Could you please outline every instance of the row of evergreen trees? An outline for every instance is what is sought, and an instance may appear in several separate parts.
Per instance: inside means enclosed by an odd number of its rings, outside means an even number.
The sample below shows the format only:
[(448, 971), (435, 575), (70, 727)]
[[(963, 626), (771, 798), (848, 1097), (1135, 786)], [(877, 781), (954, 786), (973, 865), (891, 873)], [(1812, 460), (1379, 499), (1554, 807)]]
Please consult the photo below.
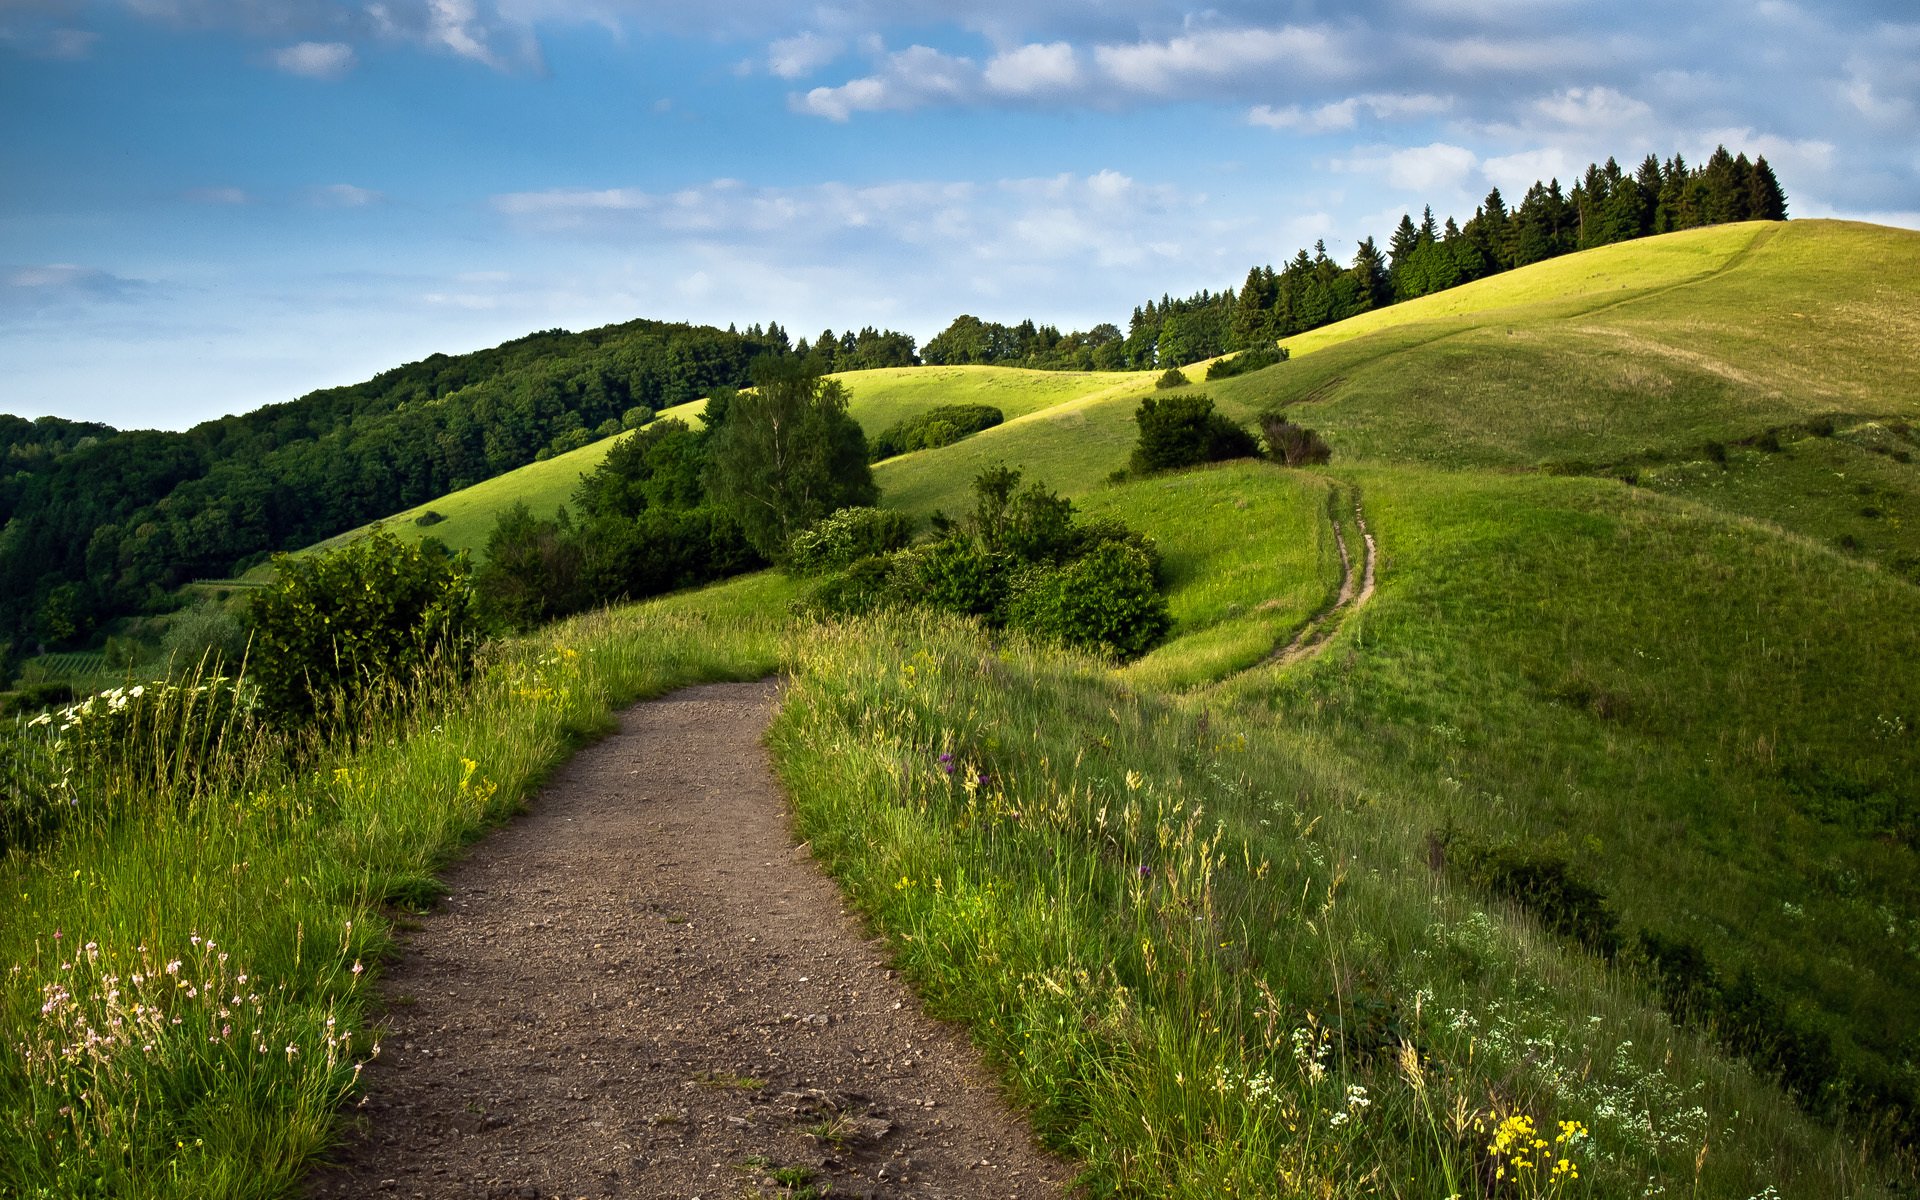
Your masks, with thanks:
[(1373, 309), (1579, 250), (1671, 231), (1744, 220), (1785, 220), (1786, 195), (1764, 156), (1750, 161), (1721, 147), (1698, 169), (1676, 154), (1664, 162), (1649, 154), (1631, 174), (1613, 159), (1590, 165), (1569, 192), (1556, 180), (1532, 185), (1512, 209), (1495, 187), (1465, 223), (1437, 221), (1429, 205), (1418, 222), (1406, 213), (1383, 251), (1370, 236), (1361, 241), (1349, 265), (1331, 259), (1322, 240), (1279, 267), (1254, 266), (1240, 288), (1176, 298), (1167, 295), (1134, 309), (1125, 338), (1114, 325), (1068, 335), (1030, 321), (1007, 327), (962, 315), (921, 352), (927, 362), (995, 363), (1053, 369), (1155, 369), (1181, 365), (1275, 341)]

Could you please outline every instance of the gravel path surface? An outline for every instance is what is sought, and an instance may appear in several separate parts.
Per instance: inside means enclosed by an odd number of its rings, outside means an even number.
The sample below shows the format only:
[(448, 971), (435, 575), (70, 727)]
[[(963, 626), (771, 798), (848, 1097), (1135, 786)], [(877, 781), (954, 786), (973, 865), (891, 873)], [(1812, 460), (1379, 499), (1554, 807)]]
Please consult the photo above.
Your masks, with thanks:
[(925, 1016), (828, 880), (794, 839), (761, 739), (778, 701), (775, 683), (698, 686), (629, 710), (618, 734), (582, 752), (557, 775), (522, 818), (493, 835), (445, 877), (453, 893), (410, 934), (381, 986), (389, 1007), (382, 1056), (371, 1065), (358, 1129), (308, 1184), (309, 1197), (691, 1197), (792, 1196), (1009, 1198), (1065, 1195), (1072, 1168), (1034, 1148), (1027, 1125), (1001, 1101), (963, 1035)]

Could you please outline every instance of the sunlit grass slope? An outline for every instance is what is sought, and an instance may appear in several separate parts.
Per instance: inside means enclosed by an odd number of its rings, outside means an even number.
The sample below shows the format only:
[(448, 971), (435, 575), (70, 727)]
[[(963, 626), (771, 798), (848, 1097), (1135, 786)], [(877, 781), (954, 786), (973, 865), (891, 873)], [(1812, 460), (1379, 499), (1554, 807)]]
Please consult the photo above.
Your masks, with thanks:
[(847, 372), (832, 376), (848, 387), (851, 412), (871, 437), (903, 419), (941, 404), (981, 404), (999, 408), (1008, 421), (1070, 401), (1081, 401), (1118, 391), (1152, 386), (1151, 373), (1075, 372), (1038, 371), (992, 366), (925, 366)]
[(1919, 778), (1920, 590), (1794, 535), (1611, 481), (1390, 470), (1355, 472), (1386, 554), (1379, 591), (1327, 654), (1301, 671), (1241, 676), (1224, 692), (1243, 703), (1271, 706), (1283, 727), (1324, 730), (1330, 755), (1373, 777), (1405, 833), (1399, 853), (1418, 856), (1427, 832), (1562, 855), (1596, 882), (1625, 926), (1692, 941), (1727, 978), (1749, 969), (1806, 1026), (1832, 1038), (1842, 1064), (1866, 1078), (1901, 1076), (1920, 1030), (1910, 999), (1920, 992), (1920, 870), (1913, 784)]
[[(1615, 973), (1435, 878), (1419, 845), (1420, 800), (1401, 774), (1388, 794), (1367, 757), (1349, 757), (1311, 725), (1220, 700), (1175, 705), (1092, 662), (949, 622), (909, 617), (823, 628), (798, 640), (788, 701), (770, 739), (804, 838), (891, 941), (896, 961), (939, 1013), (968, 1024), (1048, 1141), (1075, 1155), (1095, 1195), (1178, 1197), (1642, 1197), (1815, 1198), (1889, 1195), (1851, 1141), (1805, 1118), (1755, 1074), (1717, 1056), (1697, 1033), (1676, 1029)], [(1498, 1131), (1523, 1118), (1550, 1154), (1500, 1155)]]
[(1902, 420), (1920, 416), (1920, 233), (1840, 222), (1815, 221), (1694, 231), (1569, 256), (1334, 326), (1302, 340), (1294, 361), (1212, 387), (1221, 403), (1255, 410), (1285, 405), (1331, 441), (1338, 458), (1470, 466), (1592, 465), (1759, 435), (1769, 428), (1831, 413)]
[(1486, 323), (1510, 314), (1530, 320), (1590, 312), (1593, 308), (1699, 280), (1724, 269), (1777, 227), (1765, 222), (1712, 226), (1663, 237), (1626, 242), (1558, 258), (1364, 314), (1289, 338), (1284, 343), (1296, 358), (1384, 329), (1465, 319)]
[[(1150, 373), (1058, 372), (987, 366), (887, 368), (834, 375), (849, 391), (849, 410), (871, 437), (909, 415), (943, 404), (987, 404), (1000, 409), (1009, 421), (1057, 407), (1079, 410), (1106, 397), (1143, 395), (1152, 389)], [(455, 550), (481, 551), (500, 514), (516, 503), (526, 503), (538, 516), (547, 517), (567, 505), (582, 476), (597, 468), (615, 440), (610, 438), (501, 475), (316, 544), (308, 550), (333, 548), (363, 536), (377, 524), (408, 542), (434, 536)], [(926, 511), (940, 503), (952, 503), (969, 487), (970, 474), (952, 486), (924, 487), (894, 502)], [(707, 402), (700, 400), (661, 411), (659, 419), (677, 419), (696, 426)], [(423, 527), (417, 520), (431, 510), (443, 519)], [(254, 578), (265, 577), (266, 567), (249, 574)]]
[(1316, 473), (1290, 472), (1265, 463), (1237, 462), (1133, 482), (1081, 496), (1077, 507), (1088, 517), (1117, 519), (1152, 536), (1162, 555), (1175, 625), (1164, 643), (1125, 668), (1125, 675), (1138, 686), (1167, 689), (1206, 683), (1255, 665), (1281, 646), (1339, 591), (1340, 564), (1327, 513), (1336, 488), (1331, 480)]

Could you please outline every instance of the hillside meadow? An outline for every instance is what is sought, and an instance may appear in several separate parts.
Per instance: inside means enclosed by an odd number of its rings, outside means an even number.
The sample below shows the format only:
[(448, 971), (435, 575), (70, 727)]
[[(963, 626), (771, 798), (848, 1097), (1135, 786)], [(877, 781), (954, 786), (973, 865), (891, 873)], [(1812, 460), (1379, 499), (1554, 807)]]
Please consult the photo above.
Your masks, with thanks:
[[(1047, 1143), (1075, 1157), (1094, 1196), (1888, 1197), (1912, 1193), (1920, 1050), (1920, 862), (1920, 588), (1914, 583), (1920, 235), (1838, 222), (1698, 230), (1560, 258), (1303, 335), (1280, 366), (1192, 387), (1239, 420), (1280, 408), (1333, 444), (1329, 467), (1294, 470), (1255, 460), (1121, 479), (1151, 375), (1061, 375), (996, 368), (901, 368), (843, 376), (868, 433), (937, 403), (993, 403), (1008, 420), (960, 442), (878, 464), (883, 503), (919, 517), (964, 511), (975, 474), (1000, 462), (1156, 539), (1175, 624), (1160, 646), (1124, 665), (913, 612), (822, 624), (793, 614), (806, 584), (773, 572), (559, 624), (497, 647), (479, 679), (432, 712), (278, 772), (263, 751), (3, 864), (18, 902), (0, 923), (16, 976), (0, 1021), (47, 1069), (0, 1082), (10, 1149), (0, 1175), (20, 1195), (286, 1195), (328, 1139), (376, 1033), (369, 978), (406, 906), (432, 902), (434, 870), (516, 806), (620, 705), (688, 681), (785, 672), (790, 682), (770, 743), (805, 837), (937, 1013), (967, 1025)], [(175, 958), (206, 972), (206, 938), (261, 982), (248, 1017), (268, 1052), (213, 1040), (197, 1008), (157, 1056), (115, 1049), (56, 1064), (80, 1026), (47, 1021), (52, 986), (95, 1025), (107, 1014), (105, 975)], [(562, 503), (601, 444), (430, 503), (445, 522), (387, 527), (479, 548), (494, 512)], [(1356, 503), (1379, 542), (1378, 589), (1365, 606), (1333, 610), (1343, 577), (1333, 524), (1357, 547)], [(1330, 636), (1284, 666), (1273, 657), (1315, 619)]]

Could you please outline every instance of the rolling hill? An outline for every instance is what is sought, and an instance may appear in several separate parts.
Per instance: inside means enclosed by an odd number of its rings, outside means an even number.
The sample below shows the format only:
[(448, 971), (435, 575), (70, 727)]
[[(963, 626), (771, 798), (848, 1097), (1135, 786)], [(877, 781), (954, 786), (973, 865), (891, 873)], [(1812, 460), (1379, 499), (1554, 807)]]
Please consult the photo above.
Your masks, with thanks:
[[(883, 503), (917, 514), (960, 510), (976, 472), (1001, 461), (1160, 541), (1177, 625), (1166, 644), (1119, 670), (913, 620), (792, 630), (796, 699), (774, 743), (809, 835), (939, 1002), (993, 1046), (1044, 1124), (1107, 1181), (1179, 1179), (1181, 1195), (1224, 1194), (1294, 1146), (1271, 1125), (1206, 1108), (1325, 1035), (1351, 1088), (1397, 1098), (1390, 1130), (1368, 1149), (1410, 1196), (1457, 1191), (1456, 1164), (1488, 1164), (1486, 1136), (1422, 1106), (1444, 1091), (1464, 1116), (1534, 1109), (1592, 1130), (1588, 1194), (1641, 1195), (1644, 1181), (1728, 1197), (1896, 1194), (1912, 1184), (1920, 1095), (1920, 889), (1920, 466), (1920, 234), (1832, 221), (1695, 230), (1568, 256), (1320, 329), (1289, 343), (1290, 362), (1193, 388), (1239, 419), (1279, 409), (1328, 438), (1332, 465), (1295, 472), (1254, 461), (1118, 481), (1152, 375), (1071, 376), (996, 368), (894, 369), (841, 376), (869, 433), (934, 403), (994, 403), (1009, 419), (964, 441), (878, 464)], [(599, 444), (428, 504), (448, 519), (425, 529), (401, 513), (389, 527), (477, 547), (492, 513), (517, 499), (551, 509), (605, 450)], [(764, 576), (670, 601), (673, 611), (784, 606), (794, 588)], [(978, 765), (980, 783), (962, 794), (912, 771), (933, 745)], [(1364, 522), (1379, 544), (1377, 592), (1340, 604)], [(1317, 1160), (1295, 1164), (1300, 1189), (1358, 1196), (1387, 1176), (1331, 1177)], [(1147, 1148), (1101, 1158), (1145, 1120), (1189, 1121)], [(1151, 801), (1160, 829), (1137, 846), (1106, 823)], [(1208, 890), (1167, 896), (1179, 854)], [(1155, 1165), (1189, 1145), (1221, 1146), (1217, 1160)], [(1431, 1076), (1389, 1061), (1395, 1045), (1437, 1066)], [(1154, 975), (1170, 945), (1183, 955), (1177, 978)], [(1282, 653), (1312, 628), (1311, 653)]]

